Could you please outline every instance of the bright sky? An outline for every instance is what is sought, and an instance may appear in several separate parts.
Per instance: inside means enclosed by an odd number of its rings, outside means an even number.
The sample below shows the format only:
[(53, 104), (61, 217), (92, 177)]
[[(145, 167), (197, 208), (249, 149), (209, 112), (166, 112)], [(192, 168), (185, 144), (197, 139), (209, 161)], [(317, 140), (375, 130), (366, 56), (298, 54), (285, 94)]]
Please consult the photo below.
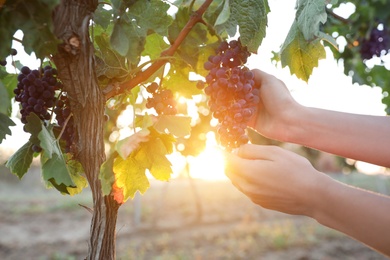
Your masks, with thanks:
[[(384, 106), (381, 102), (382, 95), (380, 88), (374, 88), (367, 86), (361, 86), (353, 85), (351, 78), (345, 76), (340, 66), (335, 62), (329, 49), (327, 51), (327, 60), (320, 60), (319, 67), (315, 69), (313, 74), (308, 83), (308, 84), (290, 75), (288, 68), (282, 69), (270, 63), (271, 51), (277, 51), (283, 42), (293, 21), (295, 13), (295, 1), (274, 0), (269, 2), (271, 11), (268, 16), (268, 23), (267, 34), (260, 48), (257, 55), (251, 55), (248, 66), (251, 68), (258, 68), (274, 75), (284, 81), (297, 101), (304, 105), (309, 106), (354, 113), (378, 115), (384, 115)], [(215, 147), (216, 145), (214, 139), (210, 137), (208, 143), (207, 150), (198, 158), (191, 159), (192, 168), (190, 173), (195, 177), (202, 177), (210, 179), (219, 179), (224, 178), (221, 157)], [(13, 127), (13, 138), (9, 137), (0, 145), (15, 148), (19, 148), (28, 138), (21, 128)], [(40, 64), (19, 51), (18, 55), (18, 59), (29, 60), (37, 66)], [(183, 166), (183, 164), (176, 163), (173, 168), (178, 172)], [(345, 13), (351, 12), (350, 7), (346, 6), (343, 11)], [(210, 170), (210, 165), (213, 166)]]

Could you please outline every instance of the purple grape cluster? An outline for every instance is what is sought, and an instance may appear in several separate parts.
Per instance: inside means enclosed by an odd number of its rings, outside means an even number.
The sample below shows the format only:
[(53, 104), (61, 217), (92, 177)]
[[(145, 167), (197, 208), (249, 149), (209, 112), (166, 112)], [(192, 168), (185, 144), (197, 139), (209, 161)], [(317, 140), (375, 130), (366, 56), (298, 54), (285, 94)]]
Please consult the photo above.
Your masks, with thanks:
[[(230, 150), (248, 142), (249, 140), (245, 130), (249, 121), (253, 115), (256, 107), (259, 102), (258, 89), (254, 87), (254, 74), (245, 65), (250, 54), (244, 46), (242, 46), (239, 40), (233, 40), (228, 43), (225, 41), (220, 44), (215, 55), (211, 55), (205, 63), (204, 68), (209, 71), (205, 79), (206, 81), (204, 92), (210, 97), (208, 103), (214, 118), (218, 119), (219, 123), (218, 132), (221, 145)], [(198, 83), (198, 87), (202, 87), (202, 83)]]
[(66, 93), (62, 92), (55, 104), (54, 112), (56, 116), (56, 120), (62, 132), (61, 137), (61, 141), (62, 139), (65, 143), (65, 152), (67, 153), (72, 151), (72, 145), (74, 141), (74, 123), (73, 116), (71, 116), (71, 111), (70, 107), (69, 100)]
[[(15, 96), (15, 100), (21, 103), (21, 122), (26, 125), (27, 121), (27, 117), (30, 113), (34, 113), (44, 122), (51, 120), (53, 111), (55, 113), (57, 122), (59, 126), (59, 130), (62, 132), (61, 139), (65, 141), (65, 152), (69, 152), (73, 141), (73, 117), (70, 117), (71, 112), (68, 99), (66, 92), (61, 91), (63, 87), (57, 76), (57, 70), (48, 65), (42, 69), (36, 70), (31, 70), (29, 67), (25, 66), (21, 68), (21, 72), (18, 76), (18, 82), (17, 86), (14, 90)], [(42, 149), (39, 145), (35, 144), (31, 147), (34, 152), (41, 152)], [(56, 94), (57, 90), (61, 94)]]
[(152, 82), (147, 88), (148, 93), (152, 94), (152, 96), (147, 99), (146, 107), (150, 109), (150, 108), (154, 108), (158, 115), (173, 115), (177, 114), (176, 103), (172, 91), (168, 89), (160, 89), (158, 84), (156, 82)]
[(55, 96), (55, 90), (59, 89), (61, 86), (56, 77), (57, 73), (56, 69), (52, 68), (51, 66), (47, 66), (42, 70), (31, 70), (29, 67), (25, 66), (21, 68), (21, 72), (18, 76), (18, 82), (17, 87), (14, 91), (15, 95), (15, 100), (21, 103), (21, 111), (20, 109), (22, 123), (27, 123), (27, 117), (30, 113), (34, 113), (42, 120), (50, 120), (51, 116), (48, 109), (53, 107), (56, 99)]
[(387, 54), (390, 48), (390, 39), (389, 30), (387, 30), (385, 26), (384, 26), (383, 30), (380, 30), (376, 27), (372, 29), (370, 33), (370, 37), (367, 39), (363, 39), (361, 43), (360, 52), (362, 59), (370, 59), (374, 56), (378, 56), (379, 58), (383, 53), (383, 55)]

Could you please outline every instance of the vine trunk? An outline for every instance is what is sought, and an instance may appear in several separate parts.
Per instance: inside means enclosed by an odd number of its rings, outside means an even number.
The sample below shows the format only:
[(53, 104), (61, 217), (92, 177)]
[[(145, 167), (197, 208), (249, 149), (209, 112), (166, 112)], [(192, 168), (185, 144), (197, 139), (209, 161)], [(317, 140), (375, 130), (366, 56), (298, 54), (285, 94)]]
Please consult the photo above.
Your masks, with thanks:
[(98, 0), (62, 0), (53, 13), (54, 32), (58, 39), (62, 40), (57, 53), (53, 59), (70, 101), (71, 110), (74, 118), (74, 130), (75, 134), (74, 145), (71, 149), (82, 165), (92, 192), (93, 200), (93, 207), (88, 254), (86, 259), (91, 260), (102, 259), (106, 260), (115, 259), (115, 243), (116, 223), (119, 206), (111, 196), (103, 196), (100, 181), (98, 177), (101, 164), (105, 161), (104, 140), (104, 114), (105, 98), (97, 83), (94, 62), (94, 47), (90, 40), (89, 29), (90, 19), (97, 7)]

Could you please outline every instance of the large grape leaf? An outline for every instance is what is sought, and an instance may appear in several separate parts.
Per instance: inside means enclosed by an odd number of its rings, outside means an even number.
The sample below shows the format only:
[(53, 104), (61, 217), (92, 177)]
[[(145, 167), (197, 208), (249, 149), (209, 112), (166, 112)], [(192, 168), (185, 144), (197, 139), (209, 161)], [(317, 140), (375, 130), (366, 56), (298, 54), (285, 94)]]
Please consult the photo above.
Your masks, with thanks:
[(326, 57), (325, 50), (319, 39), (314, 40), (310, 42), (306, 41), (302, 33), (299, 29), (296, 22), (294, 22), (291, 28), (281, 49), (280, 53), (281, 63), (283, 67), (289, 66), (291, 74), (295, 74), (299, 78), (307, 82), (314, 68), (318, 66), (318, 60)]
[(53, 185), (56, 189), (62, 193), (69, 194), (68, 187), (77, 188), (71, 177), (70, 172), (66, 163), (63, 156), (58, 156), (57, 154), (53, 154), (51, 158), (46, 158), (45, 154), (41, 154), (42, 174), (44, 181)]
[(166, 134), (162, 134), (150, 127), (150, 134), (148, 142), (141, 142), (138, 148), (131, 153), (126, 159), (122, 158), (118, 153), (107, 161), (100, 174), (100, 179), (104, 182), (105, 192), (106, 195), (110, 189), (106, 186), (113, 181), (109, 173), (109, 168), (112, 165), (115, 176), (115, 180), (112, 185), (111, 192), (119, 203), (123, 203), (129, 198), (133, 198), (136, 192), (138, 191), (142, 194), (149, 188), (150, 184), (145, 174), (147, 169), (156, 179), (165, 181), (169, 180), (172, 173), (171, 165), (170, 161), (166, 158), (167, 154), (172, 153), (175, 140), (171, 135)]
[(262, 42), (266, 34), (267, 19), (267, 15), (269, 11), (268, 0), (230, 0), (230, 15), (228, 20), (224, 23), (216, 26), (217, 30), (220, 34), (226, 31), (231, 37), (235, 36), (236, 32), (237, 24), (239, 27), (239, 32), (241, 41), (243, 45), (247, 47), (250, 52), (256, 53), (258, 48)]
[(113, 170), (115, 174), (115, 185), (123, 191), (123, 203), (129, 198), (133, 198), (136, 192), (138, 191), (142, 194), (148, 189), (150, 185), (148, 180), (145, 174), (145, 168), (131, 156), (130, 156), (124, 161), (119, 155), (115, 160), (113, 167)]
[(33, 159), (33, 153), (32, 148), (33, 142), (29, 141), (25, 144), (12, 155), (7, 161), (5, 166), (10, 169), (10, 171), (21, 179), (28, 170), (29, 169)]
[(4, 139), (5, 139), (6, 135), (12, 135), (12, 133), (10, 129), (11, 126), (15, 126), (16, 124), (6, 115), (0, 112), (0, 145)]

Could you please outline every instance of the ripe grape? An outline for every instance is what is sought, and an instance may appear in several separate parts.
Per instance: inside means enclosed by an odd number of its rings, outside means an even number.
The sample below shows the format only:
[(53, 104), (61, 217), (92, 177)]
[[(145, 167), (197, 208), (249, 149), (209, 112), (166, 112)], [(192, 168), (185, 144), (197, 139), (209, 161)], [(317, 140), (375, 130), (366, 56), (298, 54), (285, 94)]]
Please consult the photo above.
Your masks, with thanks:
[(152, 96), (147, 99), (146, 107), (149, 108), (154, 108), (157, 114), (160, 115), (173, 115), (177, 114), (176, 103), (172, 91), (168, 89), (160, 89), (157, 83), (153, 81), (147, 88), (148, 93), (152, 94)]
[[(254, 75), (245, 65), (250, 54), (244, 46), (242, 46), (240, 40), (233, 40), (228, 43), (225, 41), (221, 43), (217, 50), (215, 55), (211, 55), (205, 63), (204, 68), (210, 72), (206, 77), (206, 82), (203, 82), (205, 94), (209, 96), (208, 104), (213, 115), (219, 122), (218, 132), (221, 145), (230, 150), (238, 147), (243, 144), (247, 143), (249, 139), (245, 132), (248, 122), (254, 114), (256, 106), (259, 102), (258, 89), (255, 88)], [(200, 82), (198, 85), (203, 86)]]

